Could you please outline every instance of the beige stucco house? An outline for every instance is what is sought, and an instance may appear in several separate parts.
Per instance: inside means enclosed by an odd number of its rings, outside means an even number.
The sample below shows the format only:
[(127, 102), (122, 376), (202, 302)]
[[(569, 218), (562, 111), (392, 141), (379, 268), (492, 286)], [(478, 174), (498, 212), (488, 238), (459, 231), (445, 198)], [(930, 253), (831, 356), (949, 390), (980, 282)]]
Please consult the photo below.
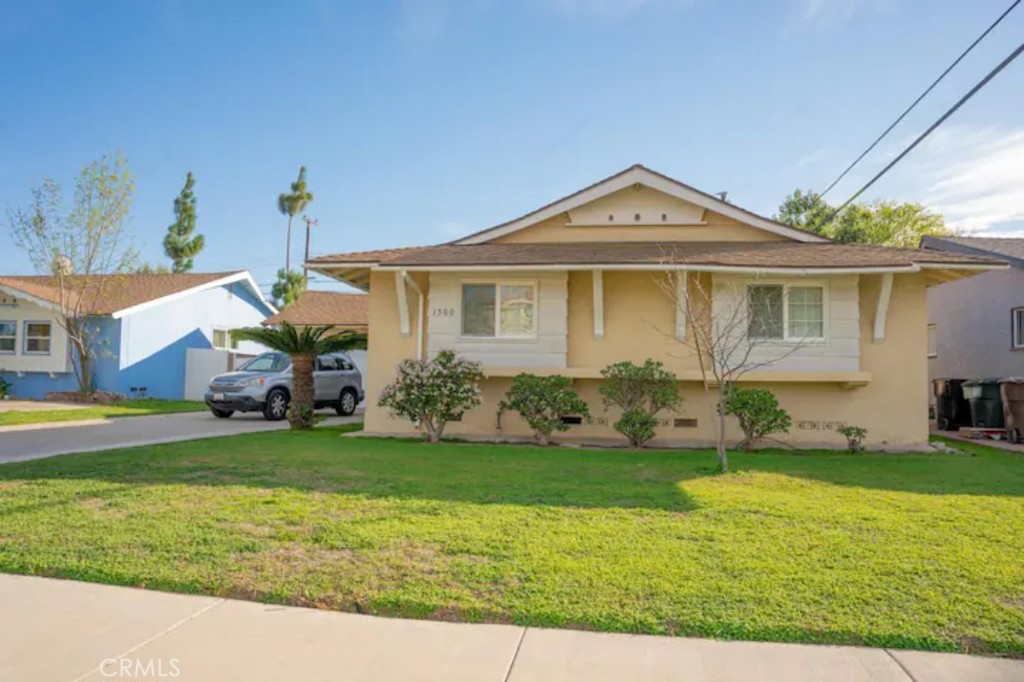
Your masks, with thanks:
[[(750, 212), (641, 166), (635, 166), (514, 220), (444, 245), (329, 255), (310, 260), (309, 268), (369, 292), (369, 365), (365, 424), (369, 433), (413, 433), (413, 424), (393, 418), (374, 401), (403, 358), (428, 357), (448, 347), (484, 365), (483, 403), (447, 429), (450, 435), (528, 435), (528, 428), (516, 418), (497, 419), (498, 401), (518, 372), (572, 376), (593, 417), (569, 429), (568, 437), (609, 437), (618, 415), (604, 411), (598, 391), (601, 368), (620, 360), (659, 359), (679, 377), (684, 403), (679, 413), (664, 413), (657, 437), (663, 442), (703, 443), (715, 437), (705, 376), (691, 345), (695, 319), (712, 323), (741, 311), (743, 334), (757, 335), (753, 355), (758, 366), (741, 377), (742, 384), (771, 388), (792, 416), (794, 427), (785, 439), (799, 445), (844, 443), (834, 430), (845, 423), (866, 427), (870, 445), (917, 446), (927, 442), (926, 287), (1006, 266), (996, 260), (942, 252), (838, 244)], [(689, 315), (680, 302), (702, 307), (702, 315)]]

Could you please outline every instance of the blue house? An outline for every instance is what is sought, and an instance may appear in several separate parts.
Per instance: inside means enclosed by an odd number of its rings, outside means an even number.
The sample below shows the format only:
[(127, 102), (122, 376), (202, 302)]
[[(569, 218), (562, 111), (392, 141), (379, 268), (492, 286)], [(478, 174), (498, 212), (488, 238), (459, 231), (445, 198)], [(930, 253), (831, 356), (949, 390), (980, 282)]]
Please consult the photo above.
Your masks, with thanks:
[[(78, 360), (60, 320), (77, 310), (90, 322), (96, 349), (94, 388), (134, 396), (174, 399), (184, 398), (189, 349), (221, 349), (225, 356), (240, 352), (259, 352), (261, 347), (233, 344), (228, 331), (240, 327), (257, 326), (276, 309), (265, 300), (248, 271), (222, 273), (138, 274), (93, 276), (85, 286), (61, 288), (51, 276), (0, 276), (0, 375), (12, 383), (15, 397), (41, 398), (50, 392), (78, 389), (73, 365)], [(84, 304), (78, 305), (68, 299), (77, 295)]]

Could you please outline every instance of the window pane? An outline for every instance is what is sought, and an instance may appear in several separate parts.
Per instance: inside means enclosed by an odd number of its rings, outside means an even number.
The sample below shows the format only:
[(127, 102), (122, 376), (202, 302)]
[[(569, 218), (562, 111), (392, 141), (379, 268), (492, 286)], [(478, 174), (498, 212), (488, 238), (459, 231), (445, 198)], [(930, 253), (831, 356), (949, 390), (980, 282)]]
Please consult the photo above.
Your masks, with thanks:
[(15, 322), (0, 322), (0, 337), (14, 337), (16, 334), (16, 328), (17, 326)]
[(50, 323), (28, 323), (26, 326), (26, 336), (31, 337), (50, 337)]
[(500, 334), (510, 336), (533, 336), (535, 329), (535, 291), (533, 285), (501, 285), (501, 323)]
[(0, 352), (9, 353), (15, 352), (16, 344), (16, 340), (12, 337), (0, 337)]
[(216, 348), (222, 348), (226, 347), (227, 343), (227, 333), (223, 330), (213, 330), (213, 334), (212, 345)]
[(1024, 308), (1013, 309), (1013, 326), (1014, 332), (1013, 345), (1016, 347), (1024, 347)]
[(753, 338), (783, 338), (783, 287), (779, 285), (757, 285), (748, 287), (748, 337)]
[(788, 336), (795, 339), (814, 338), (820, 338), (824, 337), (823, 306), (823, 289), (819, 287), (791, 287), (789, 291), (789, 325)]
[(30, 353), (48, 353), (50, 349), (50, 340), (47, 338), (27, 338), (26, 343), (26, 350)]
[(462, 334), (469, 336), (495, 336), (495, 307), (496, 287), (492, 284), (465, 284), (462, 288)]

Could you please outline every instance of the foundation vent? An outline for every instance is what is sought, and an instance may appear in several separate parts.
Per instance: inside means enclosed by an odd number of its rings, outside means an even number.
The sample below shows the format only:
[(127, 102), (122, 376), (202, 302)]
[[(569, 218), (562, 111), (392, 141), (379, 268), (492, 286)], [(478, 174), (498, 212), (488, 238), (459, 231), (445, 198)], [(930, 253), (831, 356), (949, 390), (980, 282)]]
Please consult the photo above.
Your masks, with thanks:
[(561, 417), (561, 423), (568, 425), (581, 425), (583, 422), (583, 418), (578, 415), (566, 415)]
[(674, 428), (695, 428), (698, 426), (698, 422), (696, 418), (675, 418), (674, 421)]

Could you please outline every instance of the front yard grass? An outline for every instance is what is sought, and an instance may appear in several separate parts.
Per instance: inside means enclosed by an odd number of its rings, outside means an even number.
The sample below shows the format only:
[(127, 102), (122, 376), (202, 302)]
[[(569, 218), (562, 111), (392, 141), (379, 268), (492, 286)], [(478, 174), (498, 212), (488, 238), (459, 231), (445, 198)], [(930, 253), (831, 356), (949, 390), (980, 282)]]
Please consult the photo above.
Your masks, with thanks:
[(380, 614), (738, 639), (840, 643), (1024, 655), (1024, 457), (983, 447), (959, 445), (974, 455), (887, 455), (776, 451), (731, 455), (735, 473), (715, 476), (713, 451), (620, 451), (445, 443), (434, 447), (411, 441), (340, 438), (338, 428), (308, 433), (277, 432), (48, 459), (0, 467), (0, 570)]
[(197, 401), (150, 399), (135, 399), (103, 405), (92, 405), (87, 407), (45, 410), (32, 410), (0, 412), (0, 426), (45, 423), (121, 417), (203, 411), (207, 409), (205, 403)]

